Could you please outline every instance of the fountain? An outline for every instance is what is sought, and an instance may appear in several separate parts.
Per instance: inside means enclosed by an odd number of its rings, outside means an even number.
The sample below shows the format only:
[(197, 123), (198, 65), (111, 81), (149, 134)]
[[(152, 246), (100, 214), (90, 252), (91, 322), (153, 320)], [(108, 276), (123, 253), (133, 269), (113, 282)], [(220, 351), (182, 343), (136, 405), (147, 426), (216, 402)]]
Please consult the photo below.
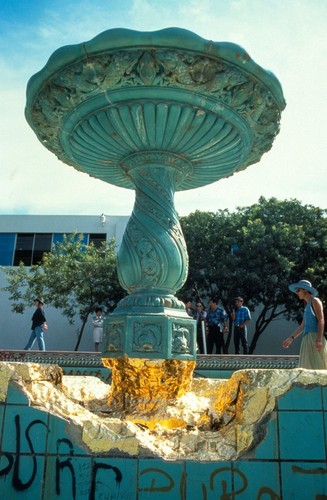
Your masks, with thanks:
[(258, 66), (241, 47), (231, 43), (207, 41), (191, 32), (176, 27), (154, 32), (139, 32), (123, 29), (107, 30), (88, 42), (59, 49), (52, 55), (44, 68), (30, 79), (27, 90), (26, 119), (43, 145), (56, 155), (62, 162), (103, 181), (135, 191), (135, 204), (118, 255), (118, 270), (120, 282), (128, 294), (109, 317), (105, 326), (103, 363), (111, 369), (113, 380), (110, 403), (128, 413), (136, 415), (154, 410), (189, 390), (196, 358), (195, 321), (187, 316), (184, 305), (175, 295), (185, 282), (188, 271), (187, 250), (174, 205), (174, 192), (204, 186), (231, 175), (258, 161), (271, 147), (279, 128), (281, 113), (285, 106), (281, 87), (274, 75)]

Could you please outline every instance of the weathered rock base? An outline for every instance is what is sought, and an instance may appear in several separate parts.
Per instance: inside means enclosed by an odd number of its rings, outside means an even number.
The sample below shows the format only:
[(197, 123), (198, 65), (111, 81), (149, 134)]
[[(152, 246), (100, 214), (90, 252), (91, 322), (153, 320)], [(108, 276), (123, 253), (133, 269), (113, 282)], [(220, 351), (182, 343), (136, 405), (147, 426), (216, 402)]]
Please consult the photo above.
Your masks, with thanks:
[(88, 448), (92, 453), (106, 452), (112, 456), (147, 457), (158, 457), (171, 460), (223, 461), (237, 459), (254, 449), (266, 435), (267, 424), (276, 404), (276, 398), (287, 392), (293, 387), (304, 387), (308, 389), (319, 386), (327, 386), (327, 371), (311, 371), (302, 369), (286, 370), (242, 370), (234, 373), (230, 380), (193, 379), (190, 388), (182, 395), (177, 391), (175, 398), (158, 400), (151, 407), (141, 406), (139, 414), (122, 412), (115, 405), (116, 398), (110, 395), (112, 388), (95, 377), (64, 376), (58, 366), (27, 363), (1, 363), (0, 365), (0, 401), (5, 402), (9, 383), (14, 384), (28, 399), (31, 405), (42, 411), (46, 411), (66, 421), (66, 431), (77, 445)]

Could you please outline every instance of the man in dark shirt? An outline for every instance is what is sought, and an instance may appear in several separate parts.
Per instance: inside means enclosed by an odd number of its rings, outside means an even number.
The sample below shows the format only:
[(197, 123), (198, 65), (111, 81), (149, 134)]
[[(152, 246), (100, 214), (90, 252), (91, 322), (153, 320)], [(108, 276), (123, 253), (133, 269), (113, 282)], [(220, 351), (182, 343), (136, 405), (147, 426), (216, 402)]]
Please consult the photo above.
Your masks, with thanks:
[(46, 320), (43, 310), (43, 300), (36, 298), (34, 302), (36, 309), (32, 317), (32, 321), (31, 334), (28, 342), (24, 349), (25, 350), (30, 350), (34, 343), (36, 339), (38, 343), (39, 350), (45, 351), (45, 345), (43, 335), (43, 329), (47, 329)]
[(198, 354), (202, 354), (206, 353), (207, 349), (206, 347), (205, 328), (205, 321), (207, 314), (201, 302), (197, 301), (196, 306), (196, 312), (194, 316), (195, 321), (196, 319), (197, 325), (197, 340)]

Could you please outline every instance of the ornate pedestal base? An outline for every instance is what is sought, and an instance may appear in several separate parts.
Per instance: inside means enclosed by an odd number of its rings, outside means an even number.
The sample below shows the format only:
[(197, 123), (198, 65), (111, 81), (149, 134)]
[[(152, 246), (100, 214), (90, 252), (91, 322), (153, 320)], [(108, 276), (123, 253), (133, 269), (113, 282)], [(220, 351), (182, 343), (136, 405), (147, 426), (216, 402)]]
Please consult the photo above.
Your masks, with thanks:
[(136, 358), (167, 359), (195, 360), (196, 350), (195, 321), (188, 317), (185, 313), (180, 317), (176, 315), (153, 314), (137, 314), (133, 315), (117, 314), (113, 313), (106, 321), (104, 327), (104, 343), (102, 355), (108, 358), (121, 358), (126, 356)]
[(151, 413), (160, 411), (161, 408), (165, 408), (168, 402), (183, 395), (190, 390), (193, 371), (195, 367), (195, 361), (172, 360), (162, 359), (155, 360), (151, 359), (133, 359), (127, 358), (111, 359), (103, 358), (103, 363), (106, 367), (112, 370), (112, 383), (111, 392), (108, 403), (110, 408), (114, 411), (122, 412), (131, 417), (134, 416), (139, 417), (143, 415), (151, 416)]

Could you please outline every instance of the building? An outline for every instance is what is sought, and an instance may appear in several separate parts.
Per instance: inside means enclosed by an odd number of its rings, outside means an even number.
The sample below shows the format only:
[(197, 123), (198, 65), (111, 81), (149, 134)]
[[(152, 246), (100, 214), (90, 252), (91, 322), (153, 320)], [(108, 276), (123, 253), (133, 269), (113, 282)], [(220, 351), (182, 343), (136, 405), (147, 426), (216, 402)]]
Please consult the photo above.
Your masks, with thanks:
[[(129, 216), (110, 216), (103, 214), (98, 216), (34, 215), (0, 215), (0, 267), (15, 266), (22, 260), (26, 266), (37, 263), (45, 252), (50, 250), (53, 244), (62, 240), (64, 235), (76, 232), (84, 235), (84, 241), (87, 245), (91, 242), (97, 245), (114, 237), (118, 246), (121, 242)], [(11, 312), (11, 305), (6, 292), (0, 290), (0, 349), (22, 349), (26, 343), (30, 334), (31, 323), (30, 319), (35, 309), (33, 305), (25, 310), (23, 315)], [(60, 310), (45, 306), (45, 311), (49, 329), (45, 334), (46, 350), (73, 350), (75, 345), (81, 321), (77, 317), (74, 325), (70, 325)], [(81, 351), (93, 351), (92, 330), (91, 321), (84, 332), (80, 347)], [(7, 281), (3, 267), (0, 272), (0, 288), (4, 287)], [(37, 348), (36, 343), (33, 348)]]

